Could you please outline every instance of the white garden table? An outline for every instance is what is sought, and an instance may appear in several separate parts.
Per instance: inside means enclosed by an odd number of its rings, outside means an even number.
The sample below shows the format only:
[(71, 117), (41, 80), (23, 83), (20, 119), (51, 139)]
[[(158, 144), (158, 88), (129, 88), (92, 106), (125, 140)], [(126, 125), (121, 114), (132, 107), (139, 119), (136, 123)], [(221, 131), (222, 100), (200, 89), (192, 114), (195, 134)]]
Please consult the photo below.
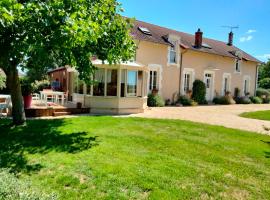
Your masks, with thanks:
[(59, 96), (61, 96), (61, 104), (64, 105), (64, 92), (52, 91), (40, 91), (40, 94), (41, 100), (45, 101), (47, 105), (48, 96), (51, 96), (57, 103), (58, 101)]

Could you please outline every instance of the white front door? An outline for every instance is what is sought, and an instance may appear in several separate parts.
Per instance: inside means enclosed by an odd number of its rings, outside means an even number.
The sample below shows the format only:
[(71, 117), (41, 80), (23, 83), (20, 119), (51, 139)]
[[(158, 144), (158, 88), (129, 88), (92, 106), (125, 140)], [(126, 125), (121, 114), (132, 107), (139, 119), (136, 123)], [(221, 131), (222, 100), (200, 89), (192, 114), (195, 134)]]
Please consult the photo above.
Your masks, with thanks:
[(213, 74), (209, 73), (205, 73), (205, 79), (204, 77), (206, 88), (206, 99), (207, 101), (211, 101), (213, 99), (212, 95), (213, 87)]

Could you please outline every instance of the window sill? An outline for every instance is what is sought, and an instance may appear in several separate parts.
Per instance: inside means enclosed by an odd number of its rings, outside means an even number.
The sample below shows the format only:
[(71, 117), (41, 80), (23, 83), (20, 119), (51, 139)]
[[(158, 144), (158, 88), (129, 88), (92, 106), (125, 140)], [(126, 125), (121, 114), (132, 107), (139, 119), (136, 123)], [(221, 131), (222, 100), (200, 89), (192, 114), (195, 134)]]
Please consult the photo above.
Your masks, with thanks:
[(238, 74), (241, 75), (241, 71), (234, 71), (234, 74)]
[(167, 63), (167, 66), (178, 66), (180, 64), (176, 63)]

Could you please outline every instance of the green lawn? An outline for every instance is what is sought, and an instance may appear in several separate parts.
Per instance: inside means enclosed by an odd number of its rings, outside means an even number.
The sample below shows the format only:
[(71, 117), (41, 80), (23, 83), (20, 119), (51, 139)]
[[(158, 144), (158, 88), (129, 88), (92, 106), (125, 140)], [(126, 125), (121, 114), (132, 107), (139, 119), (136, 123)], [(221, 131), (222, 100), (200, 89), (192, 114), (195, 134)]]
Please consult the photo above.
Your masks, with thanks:
[(266, 111), (249, 112), (243, 113), (239, 116), (249, 118), (262, 120), (266, 120), (270, 121), (270, 111), (268, 110)]
[(9, 168), (18, 174), (20, 179), (31, 180), (33, 186), (49, 193), (54, 192), (62, 199), (180, 199), (268, 199), (270, 195), (270, 137), (243, 131), (177, 120), (164, 120), (132, 118), (92, 117), (80, 117), (60, 120), (39, 120), (29, 121), (27, 127), (9, 128), (5, 125), (9, 122), (1, 119), (0, 124), (0, 168)]

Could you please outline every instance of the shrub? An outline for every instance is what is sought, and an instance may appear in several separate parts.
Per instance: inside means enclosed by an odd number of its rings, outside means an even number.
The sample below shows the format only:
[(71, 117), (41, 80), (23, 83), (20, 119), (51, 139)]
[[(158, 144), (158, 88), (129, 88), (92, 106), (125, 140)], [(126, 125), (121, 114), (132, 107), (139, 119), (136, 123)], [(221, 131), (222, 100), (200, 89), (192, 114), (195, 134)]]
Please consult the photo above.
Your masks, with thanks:
[(251, 104), (251, 99), (250, 101), (249, 97), (245, 96), (243, 97), (239, 97), (235, 98), (236, 103), (239, 104)]
[(18, 179), (15, 175), (8, 172), (8, 170), (0, 170), (0, 199), (15, 200), (33, 200), (31, 199), (40, 200), (52, 200), (57, 199), (56, 195), (50, 194), (49, 195), (37, 190), (32, 188), (29, 182), (25, 182)]
[(185, 95), (181, 95), (178, 100), (178, 103), (182, 104), (184, 106), (196, 106), (197, 104), (197, 102), (196, 102), (189, 97)]
[(250, 97), (251, 102), (255, 104), (262, 104), (263, 102), (263, 100), (259, 97)]
[(263, 103), (268, 104), (270, 103), (270, 97), (266, 97), (262, 99), (263, 101)]
[(164, 101), (160, 95), (149, 94), (148, 96), (147, 105), (151, 107), (161, 107), (165, 106), (165, 102)]
[(39, 81), (34, 81), (36, 82), (32, 83), (33, 91), (36, 93), (40, 92), (38, 91), (42, 91), (42, 90), (47, 88), (50, 87), (50, 81), (48, 80), (43, 80)]
[(258, 88), (256, 91), (256, 96), (261, 97), (259, 98), (266, 97), (270, 96), (270, 94), (269, 90), (261, 88)]
[(30, 83), (29, 79), (25, 78), (21, 78), (20, 80), (21, 86), (22, 95), (25, 96), (31, 95), (33, 91), (33, 88), (31, 82)]
[(270, 89), (270, 78), (265, 78), (259, 81), (259, 86), (262, 88), (266, 89)]
[(219, 96), (221, 97), (216, 97), (213, 99), (213, 103), (222, 105), (226, 105), (235, 104), (235, 102), (231, 96)]
[(195, 80), (193, 84), (193, 89), (192, 98), (194, 101), (199, 103), (200, 104), (205, 104), (206, 102), (205, 95), (206, 97), (206, 87), (204, 82), (200, 80)]

